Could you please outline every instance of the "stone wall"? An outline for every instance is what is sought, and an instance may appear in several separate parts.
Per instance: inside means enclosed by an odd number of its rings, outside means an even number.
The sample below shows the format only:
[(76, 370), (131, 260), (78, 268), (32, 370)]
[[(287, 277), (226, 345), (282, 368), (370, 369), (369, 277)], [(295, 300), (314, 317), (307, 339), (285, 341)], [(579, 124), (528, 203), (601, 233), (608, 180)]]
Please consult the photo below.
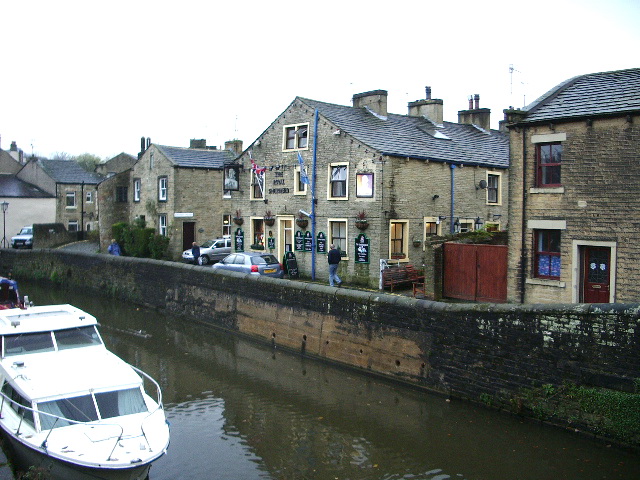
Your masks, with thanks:
[(484, 394), (506, 404), (521, 390), (545, 384), (560, 385), (565, 381), (633, 391), (635, 379), (640, 378), (640, 363), (637, 353), (640, 346), (640, 305), (535, 305), (447, 304), (361, 290), (337, 289), (320, 284), (219, 273), (210, 268), (154, 260), (72, 253), (61, 250), (16, 251), (5, 249), (0, 252), (0, 274), (12, 272), (15, 277), (53, 280), (73, 288), (106, 294), (233, 331), (311, 356), (355, 367), (453, 396), (477, 400)]

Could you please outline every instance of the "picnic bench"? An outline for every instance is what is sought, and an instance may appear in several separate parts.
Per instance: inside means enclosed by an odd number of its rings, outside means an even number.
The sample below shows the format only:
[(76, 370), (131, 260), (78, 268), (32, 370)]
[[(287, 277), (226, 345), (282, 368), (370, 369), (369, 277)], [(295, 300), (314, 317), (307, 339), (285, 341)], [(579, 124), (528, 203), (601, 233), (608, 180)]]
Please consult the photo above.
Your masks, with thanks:
[(383, 289), (389, 287), (391, 292), (393, 292), (394, 286), (405, 284), (424, 283), (425, 276), (420, 274), (413, 265), (405, 265), (403, 266), (392, 266), (382, 270), (382, 283)]

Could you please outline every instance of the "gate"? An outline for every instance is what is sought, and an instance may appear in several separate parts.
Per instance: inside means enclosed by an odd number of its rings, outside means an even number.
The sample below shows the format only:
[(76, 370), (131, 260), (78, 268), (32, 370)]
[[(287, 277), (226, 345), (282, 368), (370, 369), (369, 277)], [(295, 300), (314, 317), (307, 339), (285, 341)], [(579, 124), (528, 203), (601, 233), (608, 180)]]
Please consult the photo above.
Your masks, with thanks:
[(508, 247), (504, 245), (492, 245), (445, 243), (444, 248), (443, 296), (472, 301), (501, 303), (506, 301), (507, 295), (507, 255)]

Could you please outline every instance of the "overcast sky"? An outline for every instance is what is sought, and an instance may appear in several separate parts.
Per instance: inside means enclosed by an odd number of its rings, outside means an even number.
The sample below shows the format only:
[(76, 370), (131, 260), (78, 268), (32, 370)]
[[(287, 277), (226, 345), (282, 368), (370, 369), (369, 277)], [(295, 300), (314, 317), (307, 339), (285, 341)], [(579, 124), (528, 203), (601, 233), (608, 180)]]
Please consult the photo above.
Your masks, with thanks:
[(247, 147), (298, 96), (350, 106), (353, 94), (378, 89), (388, 90), (389, 112), (407, 114), (407, 102), (425, 98), (424, 86), (432, 86), (432, 97), (443, 99), (445, 121), (457, 121), (457, 111), (468, 108), (468, 95), (480, 93), (480, 107), (492, 109), (492, 126), (496, 129), (504, 108), (524, 106), (566, 79), (580, 74), (640, 67), (640, 0), (432, 1), (362, 1), (358, 0), (324, 1), (127, 1), (0, 0), (3, 66), (0, 78), (0, 148), (7, 151), (14, 140), (26, 155), (53, 156), (57, 151), (75, 155), (87, 152), (106, 159), (123, 152), (138, 154), (142, 135), (161, 145), (188, 147), (190, 138), (206, 138), (209, 145), (223, 146), (225, 141), (239, 137)]

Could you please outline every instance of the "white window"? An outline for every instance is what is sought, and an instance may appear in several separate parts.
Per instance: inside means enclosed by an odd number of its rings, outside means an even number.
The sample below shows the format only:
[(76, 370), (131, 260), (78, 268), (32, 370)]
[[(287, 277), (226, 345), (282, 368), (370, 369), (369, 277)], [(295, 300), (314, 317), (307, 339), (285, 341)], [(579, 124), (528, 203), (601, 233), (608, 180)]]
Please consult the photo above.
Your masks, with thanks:
[(166, 176), (162, 176), (164, 177), (159, 177), (158, 182), (158, 200), (161, 201), (167, 201), (167, 190), (168, 180)]
[(92, 191), (88, 191), (87, 190), (85, 200), (86, 198), (86, 203), (92, 203), (93, 201), (93, 193)]
[(341, 200), (348, 200), (348, 163), (337, 163), (329, 165), (328, 178), (328, 199)]
[(78, 221), (76, 220), (72, 220), (68, 222), (68, 231), (71, 232), (77, 232), (78, 230)]
[(488, 173), (487, 174), (486, 203), (490, 204), (494, 204), (498, 205), (502, 204), (501, 192), (501, 173), (495, 172)]
[(134, 179), (134, 202), (139, 202), (141, 197), (141, 180), (139, 179)]
[(424, 217), (424, 239), (434, 236), (442, 236), (442, 224), (439, 217)]
[(283, 150), (292, 150), (307, 149), (308, 145), (308, 139), (309, 123), (305, 124), (301, 124), (284, 126), (283, 132)]
[(258, 171), (254, 170), (251, 175), (251, 179), (250, 199), (263, 199), (264, 197), (265, 178), (266, 174), (266, 170), (258, 169)]
[(75, 191), (69, 191), (71, 192), (66, 192), (66, 208), (76, 208), (76, 195)]
[(160, 214), (158, 217), (158, 231), (160, 235), (165, 236), (167, 235), (167, 215), (165, 214)]
[(306, 195), (307, 191), (307, 184), (303, 182), (304, 175), (301, 175), (301, 170), (300, 166), (296, 166), (294, 173), (294, 195)]

